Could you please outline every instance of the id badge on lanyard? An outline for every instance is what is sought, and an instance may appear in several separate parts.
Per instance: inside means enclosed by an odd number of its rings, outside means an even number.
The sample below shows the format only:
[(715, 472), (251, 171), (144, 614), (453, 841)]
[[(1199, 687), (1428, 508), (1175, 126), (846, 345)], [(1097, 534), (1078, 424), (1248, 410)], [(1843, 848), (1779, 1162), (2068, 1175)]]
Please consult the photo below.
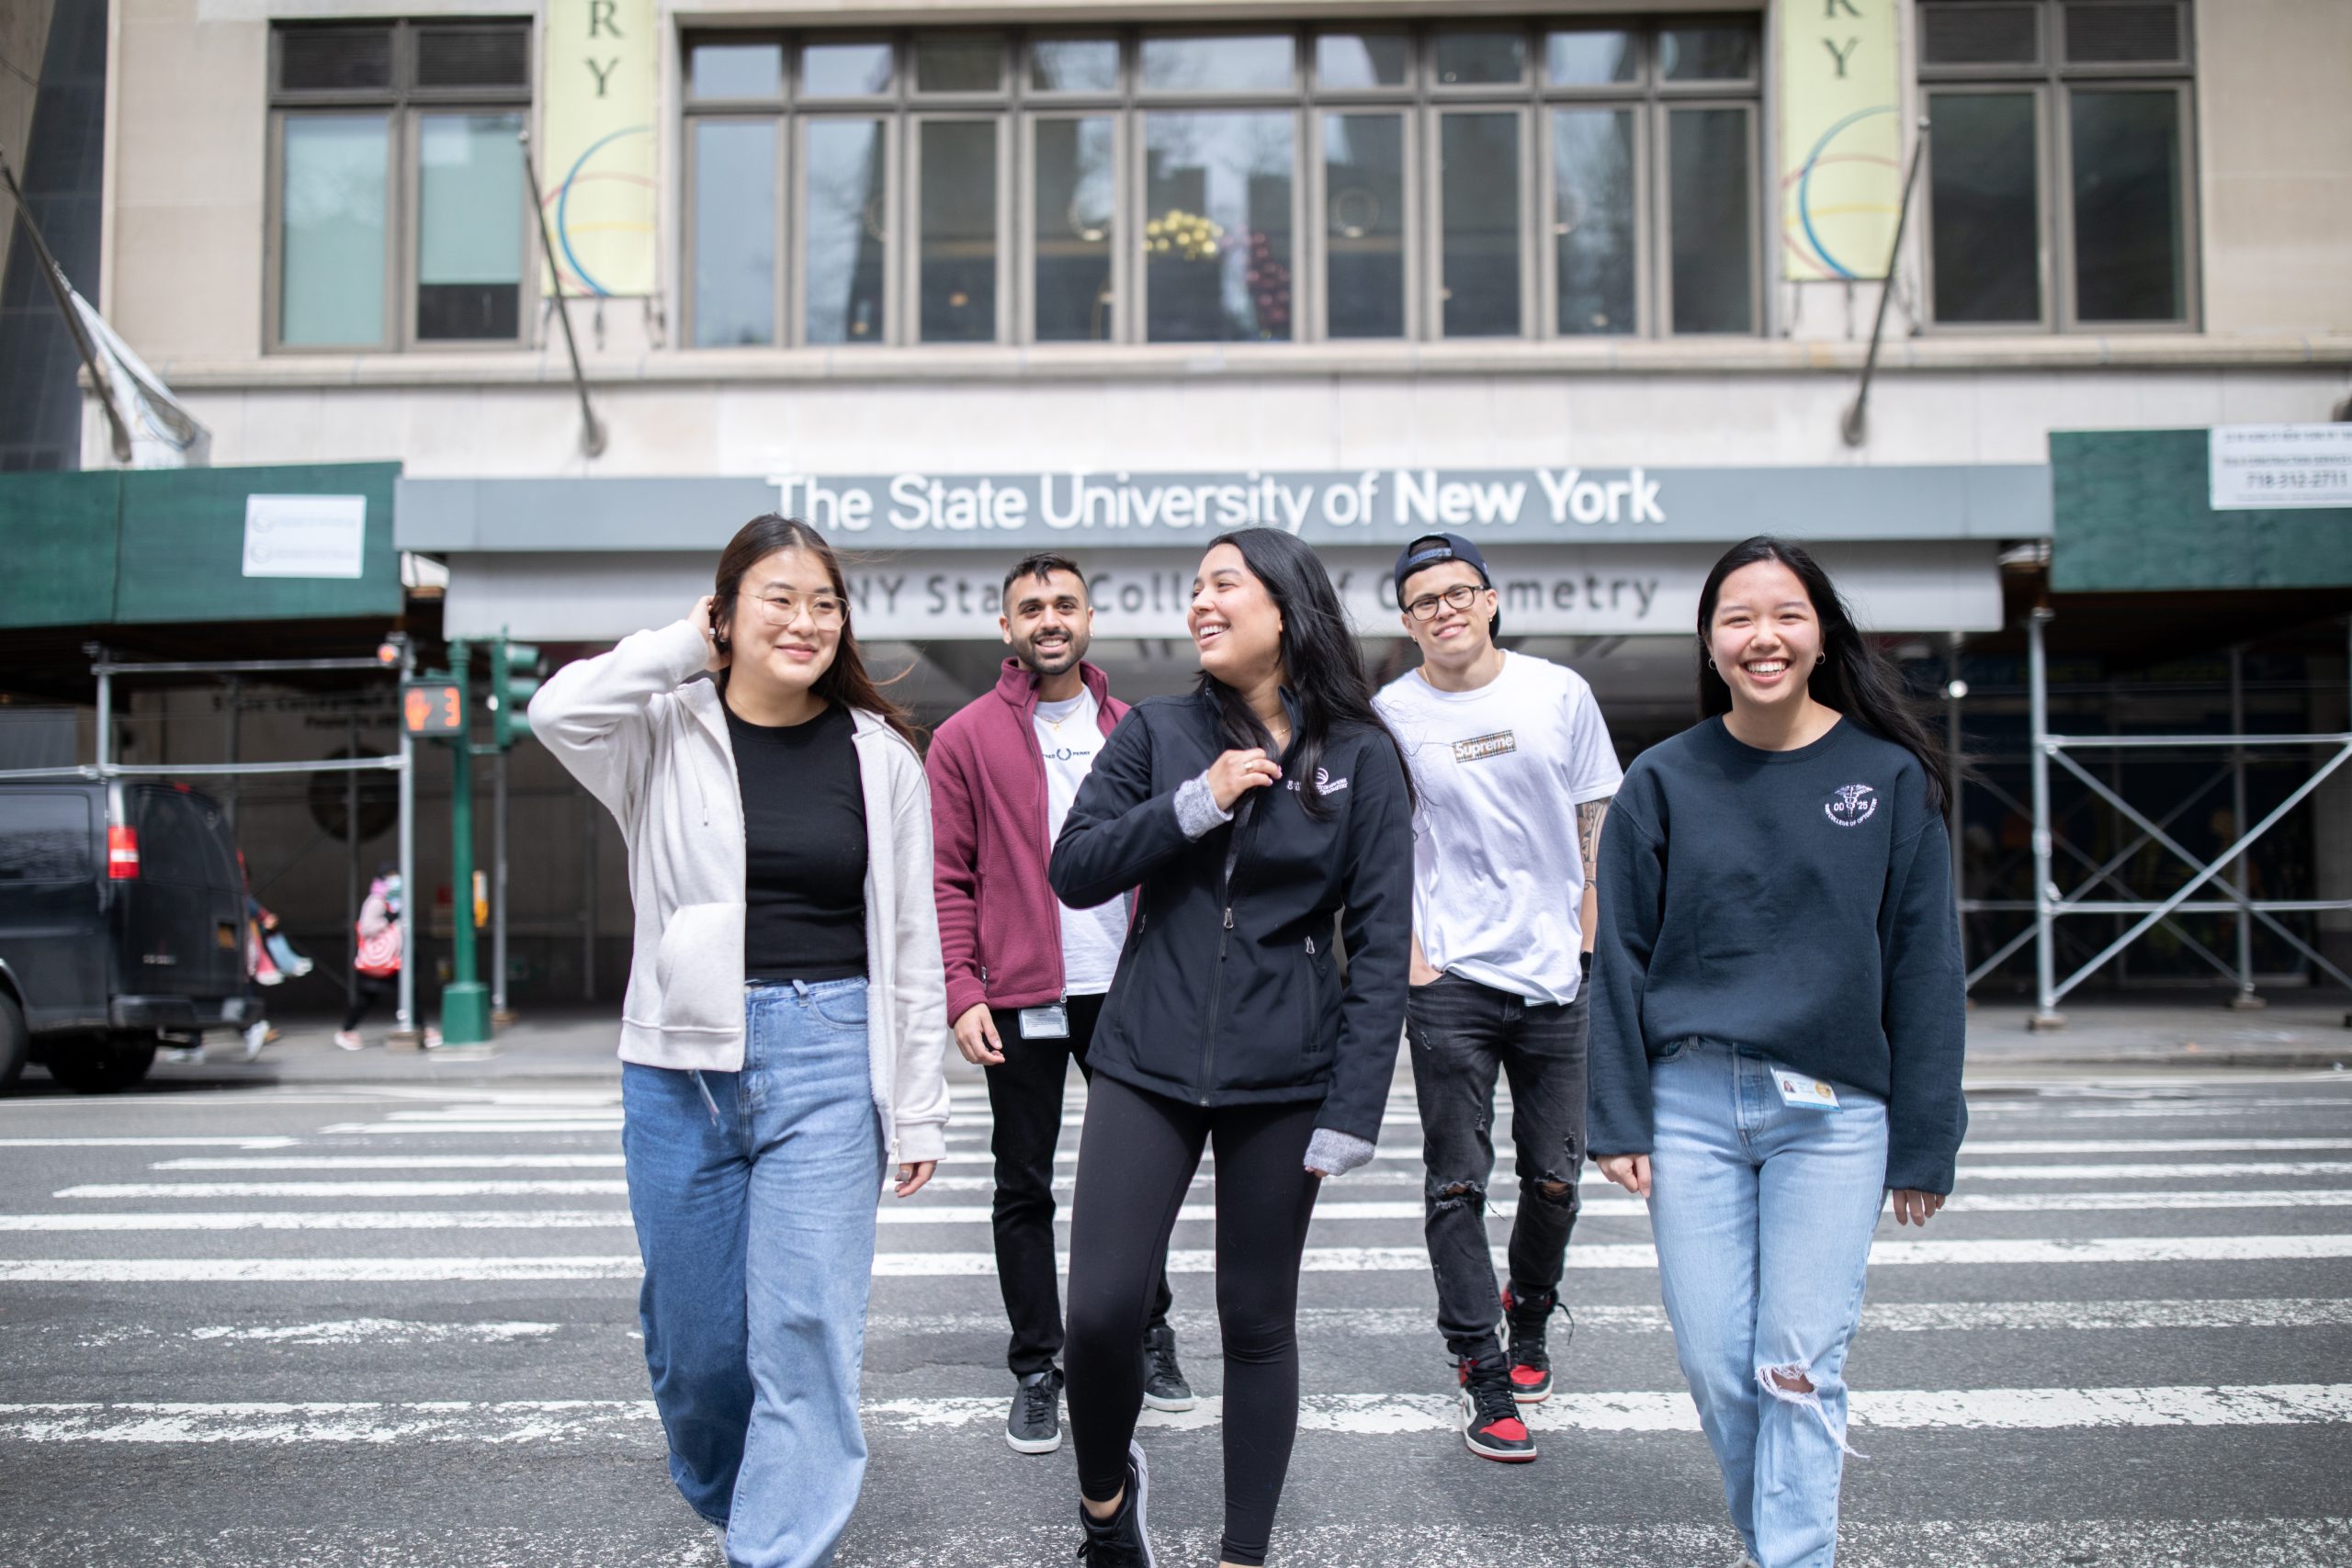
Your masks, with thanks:
[(1057, 1002), (1050, 1005), (1019, 1010), (1018, 1020), (1021, 1037), (1029, 1040), (1066, 1039), (1069, 1037), (1069, 1019), (1066, 1004)]

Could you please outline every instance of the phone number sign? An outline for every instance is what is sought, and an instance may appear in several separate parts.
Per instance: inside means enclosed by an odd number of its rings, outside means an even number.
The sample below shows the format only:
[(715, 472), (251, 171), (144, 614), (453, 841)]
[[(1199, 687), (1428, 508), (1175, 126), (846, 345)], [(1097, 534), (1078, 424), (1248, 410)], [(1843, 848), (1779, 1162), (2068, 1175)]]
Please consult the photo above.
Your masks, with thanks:
[(2352, 508), (2352, 423), (2224, 426), (2210, 430), (2210, 505), (2213, 511)]

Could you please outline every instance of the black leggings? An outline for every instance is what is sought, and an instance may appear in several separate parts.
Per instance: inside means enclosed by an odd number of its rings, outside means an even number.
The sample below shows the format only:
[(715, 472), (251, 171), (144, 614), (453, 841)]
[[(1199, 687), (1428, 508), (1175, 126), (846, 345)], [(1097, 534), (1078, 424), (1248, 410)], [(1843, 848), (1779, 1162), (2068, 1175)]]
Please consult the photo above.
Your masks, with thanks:
[(392, 995), (397, 976), (378, 976), (361, 974), (357, 976), (355, 989), (341, 1028), (345, 1032), (356, 1031), (360, 1022), (376, 1003)]
[(1137, 1348), (1159, 1283), (1161, 1260), (1205, 1143), (1216, 1155), (1216, 1287), (1225, 1359), (1222, 1429), (1226, 1508), (1221, 1560), (1238, 1564), (1262, 1564), (1296, 1429), (1300, 1382), (1295, 1325), (1300, 1265), (1318, 1184), (1302, 1164), (1320, 1106), (1318, 1101), (1208, 1109), (1140, 1091), (1097, 1073), (1085, 1112), (1074, 1198), (1065, 1357), (1069, 1415), (1082, 1494), (1107, 1502), (1125, 1485), (1128, 1447), (1142, 1404), (1142, 1366)]

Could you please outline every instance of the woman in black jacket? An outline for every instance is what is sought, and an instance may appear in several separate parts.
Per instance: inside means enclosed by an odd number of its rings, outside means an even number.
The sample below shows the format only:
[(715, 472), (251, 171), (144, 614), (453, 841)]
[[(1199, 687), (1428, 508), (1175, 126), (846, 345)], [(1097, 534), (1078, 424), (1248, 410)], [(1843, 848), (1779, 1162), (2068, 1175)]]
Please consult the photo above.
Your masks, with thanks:
[[(1074, 1206), (1066, 1353), (1069, 1413), (1081, 1483), (1082, 1554), (1097, 1568), (1150, 1568), (1144, 1455), (1131, 1440), (1141, 1401), (1139, 1342), (1168, 1240), (1205, 1144), (1216, 1149), (1216, 1281), (1225, 1359), (1225, 1565), (1261, 1564), (1297, 1424), (1298, 1369), (1295, 1326), (1298, 1273), (1317, 1184), (1372, 1157), (1403, 1022), (1410, 928), (1412, 795), (1399, 749), (1375, 715), (1357, 644), (1321, 561), (1288, 534), (1248, 528), (1214, 540), (1194, 581), (1188, 621), (1203, 670), (1192, 695), (1145, 700), (1114, 730), (1069, 815), (1052, 855), (1048, 880), (1066, 905), (1090, 908), (1140, 886), (1137, 912), (1090, 1051), (1095, 1071), (1081, 1138)], [(1349, 959), (1343, 974), (1332, 949), (1336, 925)]]

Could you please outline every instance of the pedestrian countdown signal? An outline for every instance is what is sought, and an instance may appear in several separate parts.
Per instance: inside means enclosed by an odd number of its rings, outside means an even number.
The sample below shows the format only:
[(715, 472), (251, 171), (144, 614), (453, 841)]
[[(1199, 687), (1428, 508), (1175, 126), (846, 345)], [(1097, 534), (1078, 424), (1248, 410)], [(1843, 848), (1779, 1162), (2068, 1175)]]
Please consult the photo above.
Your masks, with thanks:
[(463, 682), (443, 680), (426, 680), (403, 683), (401, 691), (401, 715), (404, 730), (410, 736), (423, 738), (463, 737), (468, 731)]

